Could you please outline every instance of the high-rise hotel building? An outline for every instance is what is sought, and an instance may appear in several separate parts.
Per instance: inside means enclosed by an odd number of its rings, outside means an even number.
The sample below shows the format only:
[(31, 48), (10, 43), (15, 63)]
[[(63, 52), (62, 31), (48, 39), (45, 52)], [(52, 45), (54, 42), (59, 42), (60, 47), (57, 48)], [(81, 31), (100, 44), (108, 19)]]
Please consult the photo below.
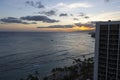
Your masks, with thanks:
[(120, 80), (120, 21), (110, 21), (106, 22), (97, 22), (96, 25), (96, 37), (95, 52), (95, 57), (94, 72), (94, 80)]

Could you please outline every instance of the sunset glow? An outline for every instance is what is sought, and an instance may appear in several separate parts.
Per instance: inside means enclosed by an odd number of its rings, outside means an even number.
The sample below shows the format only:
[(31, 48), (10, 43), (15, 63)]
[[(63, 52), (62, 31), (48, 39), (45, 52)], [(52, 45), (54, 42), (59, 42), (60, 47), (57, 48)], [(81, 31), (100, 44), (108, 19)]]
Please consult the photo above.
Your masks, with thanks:
[(74, 26), (71, 28), (40, 28), (39, 30), (44, 32), (48, 31), (46, 32), (70, 32), (83, 31), (88, 31), (95, 30), (95, 28), (93, 27), (81, 26)]
[[(81, 31), (85, 31), (94, 30), (94, 22), (101, 21), (106, 21), (110, 20), (113, 21), (120, 20), (120, 7), (119, 5), (120, 1), (118, 0), (114, 0), (106, 3), (104, 0), (98, 0), (100, 1), (92, 0), (61, 0), (50, 0), (52, 1), (46, 0), (1, 0), (0, 3), (0, 13), (1, 11), (0, 18), (0, 31), (5, 31), (26, 32), (24, 31), (31, 32), (53, 32), (70, 32)], [(102, 8), (103, 6), (105, 8)], [(101, 5), (102, 7), (100, 7)], [(41, 28), (38, 28), (39, 27)]]
[(85, 31), (94, 30), (96, 28), (84, 26), (74, 26), (73, 29), (77, 31)]

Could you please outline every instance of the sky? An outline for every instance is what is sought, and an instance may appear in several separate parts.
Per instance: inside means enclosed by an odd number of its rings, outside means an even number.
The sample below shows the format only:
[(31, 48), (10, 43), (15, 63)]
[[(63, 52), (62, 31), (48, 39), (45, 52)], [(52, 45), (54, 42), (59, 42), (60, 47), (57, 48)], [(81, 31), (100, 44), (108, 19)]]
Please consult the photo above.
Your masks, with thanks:
[(98, 21), (106, 21), (110, 20), (115, 21), (120, 20), (120, 0), (0, 0), (0, 31), (21, 31), (26, 32), (24, 31), (43, 32), (70, 32), (79, 31), (94, 30), (95, 22)]

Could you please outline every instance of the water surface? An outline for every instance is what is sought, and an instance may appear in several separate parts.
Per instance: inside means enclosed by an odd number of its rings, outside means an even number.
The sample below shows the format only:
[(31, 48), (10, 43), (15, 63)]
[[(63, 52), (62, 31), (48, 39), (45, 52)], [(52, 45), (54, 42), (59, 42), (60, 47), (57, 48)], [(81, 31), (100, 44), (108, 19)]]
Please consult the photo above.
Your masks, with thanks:
[(72, 64), (72, 58), (75, 57), (80, 57), (80, 55), (82, 55), (92, 53), (94, 52), (94, 38), (91, 38), (88, 34), (87, 32), (71, 33), (34, 33), (26, 32), (28, 33), (22, 32), (24, 33), (18, 32), (0, 32), (0, 80), (19, 80), (20, 78), (25, 76), (36, 71), (37, 70), (41, 76), (42, 77), (46, 75), (50, 72), (52, 68), (59, 67), (68, 66)]

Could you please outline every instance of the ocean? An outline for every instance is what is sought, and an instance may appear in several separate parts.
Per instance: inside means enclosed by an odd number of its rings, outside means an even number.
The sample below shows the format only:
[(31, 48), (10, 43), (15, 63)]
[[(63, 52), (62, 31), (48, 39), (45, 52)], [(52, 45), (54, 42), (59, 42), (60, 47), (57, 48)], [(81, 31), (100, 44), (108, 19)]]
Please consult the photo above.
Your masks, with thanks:
[(33, 74), (36, 71), (38, 71), (41, 78), (49, 74), (52, 69), (57, 67), (61, 67), (68, 66), (72, 65), (73, 58), (78, 58), (82, 57), (82, 55), (94, 56), (94, 45), (95, 39), (90, 37), (92, 36), (87, 33), (89, 32), (85, 32), (67, 33), (58, 33), (52, 32), (54, 33), (40, 32), (0, 32), (0, 80), (18, 80), (21, 78), (23, 78), (29, 74)]

